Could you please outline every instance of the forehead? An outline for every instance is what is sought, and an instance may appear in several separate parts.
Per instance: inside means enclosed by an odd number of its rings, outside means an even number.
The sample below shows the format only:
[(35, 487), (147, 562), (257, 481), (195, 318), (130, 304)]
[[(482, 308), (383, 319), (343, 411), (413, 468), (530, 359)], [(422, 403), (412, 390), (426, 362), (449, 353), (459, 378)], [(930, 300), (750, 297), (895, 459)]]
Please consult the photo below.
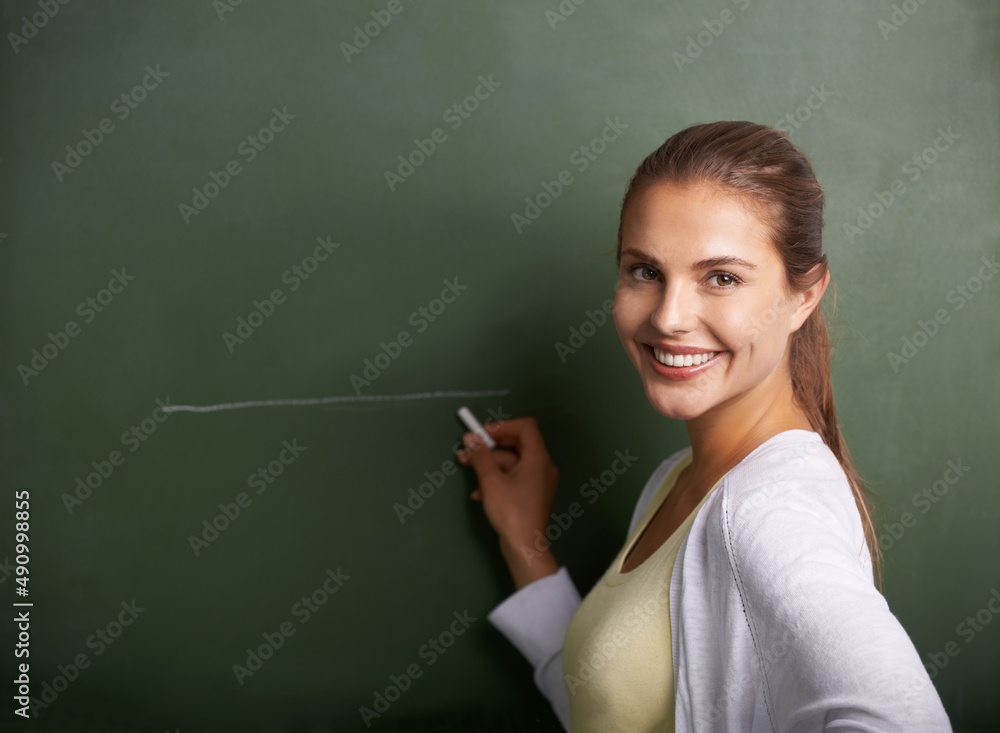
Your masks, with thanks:
[(661, 259), (675, 261), (703, 259), (707, 257), (736, 256), (754, 261), (780, 263), (771, 241), (769, 229), (759, 212), (753, 210), (748, 201), (709, 184), (678, 185), (673, 183), (661, 183), (644, 190), (629, 202), (622, 228), (622, 248), (638, 248)]

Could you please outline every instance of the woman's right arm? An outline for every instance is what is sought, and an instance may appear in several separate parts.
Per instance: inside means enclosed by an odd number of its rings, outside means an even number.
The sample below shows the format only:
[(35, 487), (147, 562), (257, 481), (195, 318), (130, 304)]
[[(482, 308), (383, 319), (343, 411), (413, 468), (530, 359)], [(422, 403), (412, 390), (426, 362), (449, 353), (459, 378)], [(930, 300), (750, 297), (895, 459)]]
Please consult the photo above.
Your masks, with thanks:
[(459, 452), (458, 461), (476, 470), (479, 485), (471, 497), (482, 502), (486, 516), (497, 533), (501, 551), (510, 571), (516, 591), (490, 613), (487, 618), (525, 657), (533, 667), (535, 684), (549, 701), (566, 730), (570, 730), (568, 694), (562, 672), (562, 645), (570, 622), (581, 601), (578, 592), (565, 568), (560, 568), (544, 539), (559, 478), (559, 471), (551, 461), (535, 418), (524, 417), (484, 426), (497, 443), (515, 451), (490, 451), (472, 432), (465, 435), (466, 450)]

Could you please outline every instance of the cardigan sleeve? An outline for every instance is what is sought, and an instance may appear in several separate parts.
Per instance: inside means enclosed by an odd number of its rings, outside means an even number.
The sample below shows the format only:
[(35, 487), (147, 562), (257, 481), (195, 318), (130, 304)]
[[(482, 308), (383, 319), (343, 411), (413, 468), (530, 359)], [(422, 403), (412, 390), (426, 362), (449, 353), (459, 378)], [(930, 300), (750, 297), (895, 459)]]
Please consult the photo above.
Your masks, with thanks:
[(487, 619), (516, 647), (533, 667), (535, 684), (549, 702), (566, 731), (570, 731), (570, 703), (562, 668), (562, 652), (564, 639), (572, 618), (582, 601), (566, 567), (561, 567), (558, 572), (532, 582), (510, 595), (487, 615)]
[(766, 713), (773, 731), (864, 731), (869, 733), (951, 731), (949, 719), (911, 640), (874, 584), (858, 512), (850, 488), (837, 464), (818, 471), (805, 469), (764, 481), (757, 477), (746, 490), (727, 492), (721, 502), (723, 538), (759, 669)]

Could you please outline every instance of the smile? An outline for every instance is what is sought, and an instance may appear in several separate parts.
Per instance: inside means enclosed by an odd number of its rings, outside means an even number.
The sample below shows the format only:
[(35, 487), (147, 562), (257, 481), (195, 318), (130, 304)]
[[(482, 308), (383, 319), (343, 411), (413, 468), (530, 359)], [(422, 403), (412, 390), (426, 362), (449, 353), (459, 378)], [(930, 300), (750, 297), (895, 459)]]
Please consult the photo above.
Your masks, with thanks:
[(672, 381), (684, 381), (696, 378), (719, 363), (728, 352), (724, 351), (710, 351), (688, 354), (674, 354), (644, 343), (641, 348), (647, 353), (651, 369), (662, 377)]
[(697, 354), (675, 355), (652, 346), (655, 358), (661, 363), (667, 366), (680, 367), (697, 366), (709, 361), (719, 352), (708, 352)]

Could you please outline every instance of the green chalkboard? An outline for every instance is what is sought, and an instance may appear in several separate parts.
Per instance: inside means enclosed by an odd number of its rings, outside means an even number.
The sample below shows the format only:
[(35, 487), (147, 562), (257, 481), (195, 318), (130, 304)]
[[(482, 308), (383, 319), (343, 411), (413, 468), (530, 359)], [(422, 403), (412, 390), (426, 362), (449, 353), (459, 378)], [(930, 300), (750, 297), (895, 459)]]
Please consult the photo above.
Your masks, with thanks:
[[(687, 442), (684, 428), (652, 411), (605, 310), (617, 277), (613, 254), (620, 198), (636, 164), (668, 136), (691, 123), (743, 118), (784, 128), (812, 159), (828, 197), (825, 237), (837, 291), (825, 304), (838, 337), (834, 374), (842, 425), (860, 469), (882, 501), (887, 599), (926, 662), (957, 730), (997, 730), (996, 665), (1000, 644), (998, 369), (998, 53), (999, 7), (989, 0), (847, 3), (720, 0), (705, 3), (493, 2), (83, 2), (16, 0), (4, 4), (0, 118), (3, 545), (0, 584), (4, 603), (30, 602), (26, 648), (15, 621), (0, 623), (5, 680), (27, 660), (35, 715), (21, 722), (8, 695), (1, 726), (36, 730), (221, 731), (560, 730), (526, 663), (485, 617), (513, 588), (468, 470), (452, 463), (463, 403), (485, 420), (534, 414), (562, 475), (557, 512), (627, 449), (638, 459), (552, 546), (585, 593), (620, 547), (636, 497), (652, 469)], [(29, 596), (18, 596), (15, 492), (29, 496)]]

